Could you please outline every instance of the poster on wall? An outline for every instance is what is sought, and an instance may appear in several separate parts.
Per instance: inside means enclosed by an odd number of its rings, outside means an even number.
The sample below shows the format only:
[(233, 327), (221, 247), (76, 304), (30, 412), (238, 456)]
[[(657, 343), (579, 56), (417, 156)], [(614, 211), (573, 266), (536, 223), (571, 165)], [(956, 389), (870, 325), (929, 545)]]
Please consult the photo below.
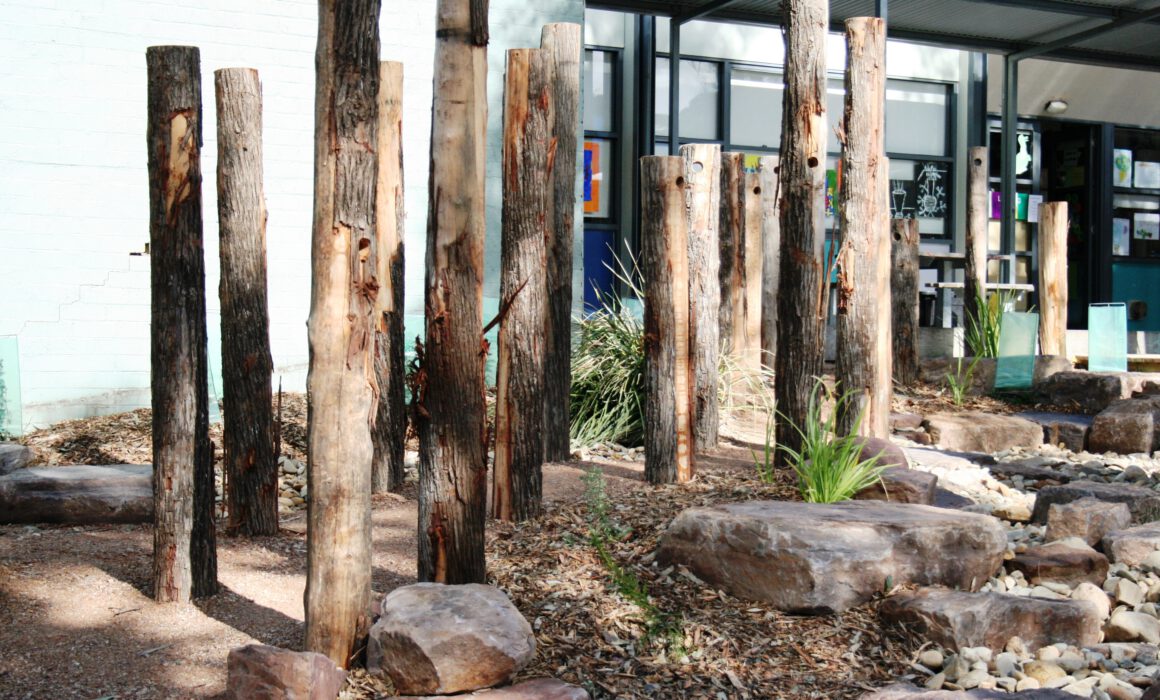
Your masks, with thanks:
[(916, 214), (916, 182), (908, 180), (890, 180), (890, 196), (891, 218), (898, 219), (914, 219)]
[(838, 197), (839, 179), (837, 170), (829, 169), (826, 172), (825, 207), (826, 217), (832, 217), (836, 216), (837, 209), (836, 205)]
[(1036, 223), (1039, 221), (1040, 211), (1043, 201), (1043, 195), (1032, 194), (1028, 198), (1028, 204), (1027, 221), (1031, 223)]
[(947, 163), (932, 161), (921, 161), (917, 163), (916, 192), (916, 209), (915, 216), (919, 218), (942, 218), (946, 216), (949, 184)]
[(1029, 205), (1029, 193), (1020, 193), (1016, 192), (1016, 206), (1015, 219), (1018, 221), (1025, 221), (1028, 219)]
[(1160, 240), (1160, 213), (1151, 213), (1139, 212), (1134, 215), (1133, 238), (1140, 240), (1155, 241)]
[(1124, 218), (1114, 218), (1112, 222), (1112, 254), (1118, 256), (1126, 256), (1130, 254), (1130, 240), (1131, 220)]
[(600, 161), (600, 144), (592, 141), (585, 141), (584, 145), (583, 168), (583, 213), (588, 214), (598, 214), (600, 210), (600, 186), (601, 182)]
[(1002, 219), (1001, 193), (1000, 192), (991, 190), (990, 193), (990, 219)]
[(1132, 151), (1127, 149), (1113, 149), (1113, 185), (1119, 187), (1131, 187), (1132, 181)]
[(1140, 161), (1135, 163), (1134, 170), (1134, 187), (1138, 188), (1155, 189), (1160, 189), (1160, 163)]

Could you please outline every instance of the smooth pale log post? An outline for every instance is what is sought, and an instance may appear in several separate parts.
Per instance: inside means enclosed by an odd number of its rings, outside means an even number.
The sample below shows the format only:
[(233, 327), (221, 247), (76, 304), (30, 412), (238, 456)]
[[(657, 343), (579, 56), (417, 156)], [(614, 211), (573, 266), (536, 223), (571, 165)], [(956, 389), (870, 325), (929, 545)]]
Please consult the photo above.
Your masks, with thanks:
[(720, 296), (719, 272), (720, 170), (721, 157), (720, 146), (715, 144), (686, 144), (679, 149), (684, 160), (688, 203), (689, 349), (693, 373), (692, 390), (692, 422), (694, 450), (699, 453), (717, 447), (719, 423), (718, 386), (720, 353), (719, 318)]
[(370, 496), (373, 448), (370, 425), (376, 412), (374, 354), (378, 283), (375, 243), (379, 63), (378, 0), (320, 1), (316, 62), (315, 149), (311, 306), (308, 321), (310, 360), (308, 379), (308, 487), (307, 576), (305, 596), (306, 650), (322, 653), (343, 668), (348, 667), (369, 627), (371, 556)]
[[(782, 5), (785, 12), (787, 53), (779, 170), (781, 199), (779, 208), (782, 242), (775, 369), (779, 409), (788, 421), (804, 428), (811, 394), (823, 368), (824, 332), (827, 311), (826, 288), (823, 272), (823, 246), (825, 235), (825, 164), (827, 140), (825, 42), (829, 18), (827, 0), (788, 0)], [(777, 427), (778, 444), (800, 451), (801, 437), (782, 420)], [(782, 463), (786, 452), (778, 453)]]
[(407, 421), (405, 401), (404, 274), (404, 196), (402, 128), (403, 64), (398, 62), (380, 62), (379, 107), (377, 137), (378, 169), (375, 203), (376, 210), (375, 221), (378, 292), (375, 320), (375, 372), (378, 388), (375, 423), (372, 429), (373, 454), (372, 463), (372, 492), (399, 491), (405, 478), (404, 449)]
[(881, 18), (859, 17), (846, 20), (847, 66), (845, 80), (843, 175), (839, 196), (841, 245), (838, 257), (836, 332), (837, 344), (835, 376), (839, 395), (848, 395), (836, 420), (840, 435), (858, 434), (883, 438), (888, 437), (891, 390), (890, 251), (887, 174), (884, 145), (885, 73), (885, 23)]
[(1040, 233), (1039, 294), (1040, 310), (1039, 354), (1066, 356), (1067, 307), (1068, 301), (1067, 254), (1068, 206), (1066, 202), (1050, 202), (1041, 205), (1039, 221)]
[(571, 349), (573, 250), (576, 204), (577, 158), (581, 125), (580, 116), (581, 26), (574, 23), (556, 23), (543, 26), (540, 47), (551, 55), (553, 80), (551, 92), (554, 110), (553, 132), (555, 141), (554, 164), (551, 174), (553, 226), (549, 230), (546, 242), (547, 254), (548, 316), (546, 338), (544, 393), (544, 452), (546, 461), (566, 461), (570, 455), (569, 433), (570, 424)]
[(988, 150), (984, 147), (974, 147), (969, 150), (968, 167), (968, 192), (965, 260), (964, 265), (964, 327), (969, 328), (970, 319), (979, 319), (979, 310), (986, 306), (987, 259), (988, 247), (988, 225), (990, 206), (988, 191)]
[(893, 377), (895, 382), (904, 386), (913, 385), (918, 379), (919, 295), (919, 238), (918, 223), (916, 219), (895, 219), (890, 222), (892, 235), (890, 296), (892, 307), (893, 345)]
[(744, 321), (738, 320), (738, 311), (743, 305), (744, 273), (745, 192), (744, 153), (727, 152), (722, 154), (720, 170), (719, 271), (720, 296), (719, 313), (719, 335), (723, 350), (731, 355), (740, 351), (735, 345), (735, 325)]
[(221, 329), (223, 388), (223, 447), (228, 519), (227, 532), (251, 536), (278, 534), (278, 465), (275, 442), (272, 397), (272, 360), (270, 347), (267, 290), (266, 237), (267, 212), (263, 192), (262, 145), (262, 91), (257, 70), (247, 68), (228, 68), (215, 71), (218, 150), (217, 174), (219, 229)]
[(214, 528), (214, 482), (212, 447), (208, 437), (207, 334), (206, 327), (200, 157), (201, 141), (201, 89), (199, 51), (196, 47), (161, 46), (147, 48), (148, 112), (147, 132), (150, 212), (152, 424), (155, 514), (153, 572), (154, 596), (160, 602), (183, 602), (217, 593), (216, 538)]
[(733, 332), (733, 343), (739, 366), (750, 371), (758, 371), (761, 365), (761, 308), (763, 284), (763, 264), (764, 248), (763, 241), (764, 221), (767, 205), (762, 186), (760, 173), (748, 170), (744, 175), (744, 224), (739, 258), (735, 266), (742, 271), (740, 295), (735, 298)]
[(544, 455), (545, 328), (548, 324), (546, 245), (554, 225), (552, 177), (553, 173), (552, 134), (554, 119), (551, 95), (553, 64), (551, 53), (541, 49), (515, 49), (507, 51), (503, 121), (503, 175), (500, 297), (508, 309), (500, 324), (498, 342), (497, 385), (492, 513), (498, 520), (527, 520), (540, 514), (542, 497), (542, 466)]
[(777, 303), (780, 275), (780, 251), (781, 241), (778, 205), (778, 156), (762, 156), (759, 160), (758, 171), (762, 202), (762, 255), (760, 333), (761, 365), (773, 369), (777, 343)]
[(642, 263), (645, 279), (644, 336), (646, 369), (644, 430), (645, 474), (650, 483), (685, 483), (693, 477), (689, 344), (689, 288), (685, 161), (680, 156), (648, 156), (641, 159), (642, 206)]
[(437, 5), (426, 275), (426, 334), (418, 399), (417, 424), (420, 443), (418, 580), (451, 584), (485, 583), (484, 534), (487, 470), (482, 333), (482, 285), (484, 270), (485, 204), (484, 200), (488, 21), (486, 0), (439, 0)]

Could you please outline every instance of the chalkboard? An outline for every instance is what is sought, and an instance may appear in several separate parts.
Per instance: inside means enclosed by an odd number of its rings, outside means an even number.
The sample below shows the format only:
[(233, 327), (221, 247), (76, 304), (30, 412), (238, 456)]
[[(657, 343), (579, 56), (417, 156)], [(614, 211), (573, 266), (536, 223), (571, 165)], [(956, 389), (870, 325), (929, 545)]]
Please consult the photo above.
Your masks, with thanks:
[(909, 180), (890, 180), (890, 196), (891, 218), (898, 219), (915, 219), (916, 207), (916, 182)]
[(919, 161), (917, 165), (916, 190), (916, 210), (915, 215), (919, 218), (943, 218), (947, 215), (948, 199), (950, 184), (948, 173), (949, 163), (934, 161)]

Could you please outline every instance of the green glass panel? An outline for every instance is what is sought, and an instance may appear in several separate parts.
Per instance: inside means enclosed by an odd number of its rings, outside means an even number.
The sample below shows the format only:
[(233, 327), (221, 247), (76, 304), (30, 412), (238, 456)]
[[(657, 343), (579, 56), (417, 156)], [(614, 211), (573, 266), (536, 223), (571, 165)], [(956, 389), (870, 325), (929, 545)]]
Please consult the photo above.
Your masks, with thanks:
[(1088, 361), (1088, 370), (1095, 372), (1127, 372), (1127, 322), (1126, 305), (1122, 303), (1089, 304)]
[(998, 355), (996, 368), (995, 389), (1025, 389), (1031, 387), (1033, 377), (1039, 317), (1037, 313), (1005, 312), (1001, 316)]

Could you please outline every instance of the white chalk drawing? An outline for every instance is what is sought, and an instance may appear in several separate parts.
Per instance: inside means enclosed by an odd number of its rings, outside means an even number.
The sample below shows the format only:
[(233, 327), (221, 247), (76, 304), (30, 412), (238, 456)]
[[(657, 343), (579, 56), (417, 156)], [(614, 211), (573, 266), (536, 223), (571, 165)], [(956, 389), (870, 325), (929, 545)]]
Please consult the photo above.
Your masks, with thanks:
[(916, 216), (920, 218), (941, 218), (946, 216), (947, 208), (947, 191), (948, 187), (947, 168), (946, 164), (937, 162), (921, 162), (919, 166), (919, 173), (917, 177), (916, 210)]

